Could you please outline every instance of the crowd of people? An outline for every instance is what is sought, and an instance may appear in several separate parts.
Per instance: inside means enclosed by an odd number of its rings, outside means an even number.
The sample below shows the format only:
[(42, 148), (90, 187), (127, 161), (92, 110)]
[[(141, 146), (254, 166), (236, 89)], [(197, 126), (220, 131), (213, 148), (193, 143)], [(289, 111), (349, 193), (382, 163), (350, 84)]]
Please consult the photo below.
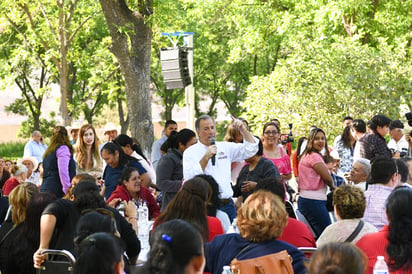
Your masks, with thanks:
[[(93, 126), (89, 124), (66, 129), (63, 125), (55, 127), (47, 145), (40, 131), (34, 131), (31, 140), (26, 144), (22, 158), (8, 167), (4, 159), (0, 159), (0, 219), (0, 273), (33, 273), (46, 262), (48, 249), (67, 250), (75, 256), (74, 273), (221, 273), (224, 267), (276, 253), (287, 252), (294, 273), (372, 273), (378, 256), (382, 256), (391, 273), (412, 273), (412, 139), (409, 133), (405, 133), (403, 121), (390, 119), (383, 115), (376, 115), (366, 122), (361, 119), (344, 118), (342, 132), (329, 146), (327, 132), (314, 125), (309, 128), (306, 135), (297, 139), (295, 151), (289, 134), (282, 134), (280, 123), (276, 118), (267, 122), (258, 136), (253, 136), (245, 119), (232, 119), (223, 141), (218, 141), (215, 120), (211, 116), (203, 115), (196, 120), (195, 131), (185, 128), (179, 130), (176, 121), (166, 121), (162, 136), (152, 144), (151, 158), (144, 155), (137, 140), (125, 134), (118, 134), (118, 129), (109, 122), (105, 127), (105, 142), (101, 143)], [(150, 251), (144, 250), (138, 231), (147, 229), (147, 219), (143, 225), (142, 213), (146, 207), (148, 220), (154, 221), (150, 234)], [(140, 252), (149, 252), (142, 262), (139, 258)], [(385, 138), (389, 132), (389, 143)]]

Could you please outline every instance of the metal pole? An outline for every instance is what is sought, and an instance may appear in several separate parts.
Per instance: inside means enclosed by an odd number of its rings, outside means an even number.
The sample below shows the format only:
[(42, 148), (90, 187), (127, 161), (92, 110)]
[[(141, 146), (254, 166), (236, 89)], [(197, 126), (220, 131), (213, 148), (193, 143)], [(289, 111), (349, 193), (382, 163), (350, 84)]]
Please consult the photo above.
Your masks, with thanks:
[(191, 80), (192, 84), (188, 85), (190, 86), (185, 87), (185, 92), (186, 108), (187, 112), (186, 127), (194, 131), (195, 131), (195, 92), (193, 84), (193, 51), (194, 51), (193, 46), (193, 34), (189, 34), (191, 35), (185, 35), (184, 38), (185, 43), (189, 48), (193, 49), (188, 51), (188, 63)]

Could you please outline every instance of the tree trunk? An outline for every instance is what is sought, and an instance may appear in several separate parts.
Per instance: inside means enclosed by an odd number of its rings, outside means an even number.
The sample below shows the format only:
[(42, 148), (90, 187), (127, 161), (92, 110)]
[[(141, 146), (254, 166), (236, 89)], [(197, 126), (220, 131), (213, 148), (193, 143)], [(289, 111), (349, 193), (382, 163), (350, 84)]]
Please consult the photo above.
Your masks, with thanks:
[(150, 66), (151, 48), (152, 30), (145, 22), (144, 18), (140, 13), (131, 11), (128, 7), (124, 0), (99, 0), (108, 25), (112, 39), (112, 45), (111, 50), (118, 60), (125, 82), (125, 87), (130, 125), (130, 129), (132, 136), (137, 138), (141, 145), (145, 155), (149, 155), (152, 142), (153, 142), (153, 128), (151, 116), (150, 77)]

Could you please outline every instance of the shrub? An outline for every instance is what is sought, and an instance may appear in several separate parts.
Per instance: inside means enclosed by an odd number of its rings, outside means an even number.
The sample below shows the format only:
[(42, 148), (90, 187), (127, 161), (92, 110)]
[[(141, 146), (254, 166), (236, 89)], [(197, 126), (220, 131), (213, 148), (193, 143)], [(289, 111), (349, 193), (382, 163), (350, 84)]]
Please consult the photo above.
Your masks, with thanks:
[(20, 142), (13, 141), (15, 142), (10, 142), (0, 143), (0, 157), (2, 157), (5, 159), (9, 159), (14, 160), (18, 158), (21, 158), (23, 155), (25, 143), (25, 142), (22, 141)]

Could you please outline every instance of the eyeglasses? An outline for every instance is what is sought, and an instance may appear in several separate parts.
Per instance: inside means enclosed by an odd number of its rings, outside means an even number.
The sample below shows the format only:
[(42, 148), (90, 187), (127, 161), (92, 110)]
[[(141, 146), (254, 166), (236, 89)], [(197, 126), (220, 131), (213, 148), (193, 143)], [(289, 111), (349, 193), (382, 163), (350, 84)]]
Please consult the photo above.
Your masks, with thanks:
[(275, 131), (265, 131), (264, 134), (269, 136), (272, 135), (274, 136), (279, 134), (279, 132)]

